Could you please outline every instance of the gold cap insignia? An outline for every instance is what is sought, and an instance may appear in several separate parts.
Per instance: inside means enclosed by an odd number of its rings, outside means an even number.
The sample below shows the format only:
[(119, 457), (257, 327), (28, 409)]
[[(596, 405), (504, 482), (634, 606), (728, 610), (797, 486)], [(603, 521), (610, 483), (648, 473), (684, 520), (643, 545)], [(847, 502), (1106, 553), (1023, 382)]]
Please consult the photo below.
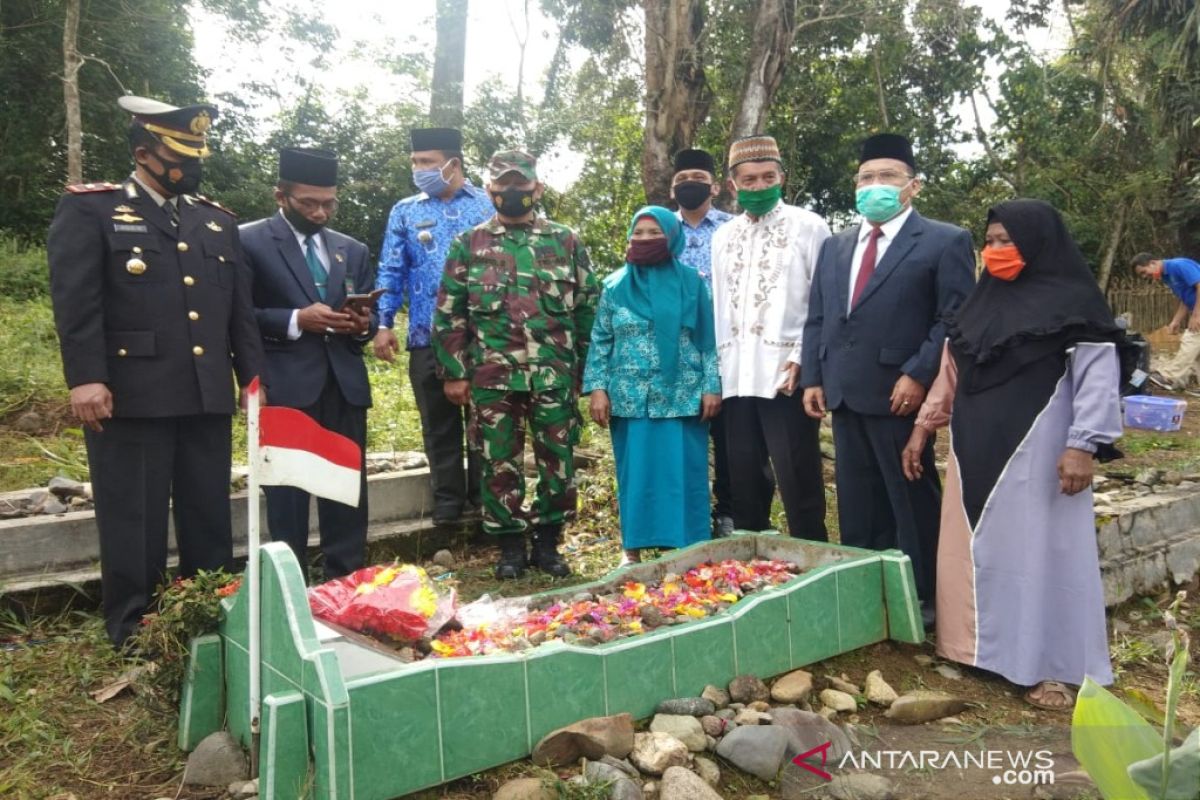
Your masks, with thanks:
[(211, 125), (211, 117), (207, 111), (202, 110), (190, 121), (189, 128), (193, 134), (204, 135), (209, 129)]
[(125, 214), (129, 214), (134, 212), (133, 208), (127, 205), (122, 204), (118, 206), (113, 210), (117, 213)]
[(128, 213), (113, 215), (112, 219), (119, 222), (129, 223), (143, 221), (143, 217)]
[(143, 274), (147, 270), (147, 265), (142, 259), (134, 257), (129, 259), (126, 263), (125, 268), (130, 274), (137, 275)]
[(215, 232), (219, 232), (223, 230), (223, 227), (214, 221), (209, 221), (206, 223), (206, 227)]

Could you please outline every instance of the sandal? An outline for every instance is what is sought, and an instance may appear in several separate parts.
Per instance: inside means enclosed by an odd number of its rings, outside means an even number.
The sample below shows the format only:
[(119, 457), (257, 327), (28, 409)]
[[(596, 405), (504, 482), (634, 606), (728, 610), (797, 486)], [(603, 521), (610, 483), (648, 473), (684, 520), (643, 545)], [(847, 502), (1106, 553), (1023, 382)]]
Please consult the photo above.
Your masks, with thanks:
[[(1068, 711), (1073, 708), (1076, 697), (1074, 692), (1064, 683), (1052, 680), (1045, 680), (1030, 688), (1023, 696), (1024, 701), (1037, 708), (1049, 711)], [(1033, 695), (1040, 687), (1042, 698), (1044, 698), (1049, 694), (1058, 695), (1068, 701), (1064, 703), (1057, 703), (1047, 702), (1043, 699), (1036, 699)]]
[(624, 550), (618, 567), (621, 568), (633, 564), (642, 563), (641, 554), (636, 550)]

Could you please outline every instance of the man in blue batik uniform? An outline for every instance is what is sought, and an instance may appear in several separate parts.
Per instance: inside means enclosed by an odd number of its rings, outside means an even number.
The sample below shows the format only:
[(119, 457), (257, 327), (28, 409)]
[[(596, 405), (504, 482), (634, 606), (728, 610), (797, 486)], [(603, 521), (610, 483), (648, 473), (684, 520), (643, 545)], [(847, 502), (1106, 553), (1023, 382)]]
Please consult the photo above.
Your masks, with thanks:
[[(715, 178), (715, 163), (713, 157), (705, 151), (696, 149), (678, 151), (674, 158), (674, 173), (671, 189), (671, 198), (680, 206), (676, 214), (683, 224), (686, 246), (680, 261), (695, 268), (711, 290), (711, 245), (713, 233), (733, 216), (712, 206), (713, 201), (721, 189)], [(710, 430), (713, 446), (715, 479), (713, 485), (715, 499), (713, 507), (714, 532), (718, 536), (728, 536), (734, 529), (729, 475), (722, 416), (719, 414), (711, 420)]]
[(373, 342), (376, 356), (391, 363), (400, 345), (393, 328), (397, 311), (408, 304), (408, 327), (406, 347), (409, 352), (409, 375), (420, 415), (425, 450), (429, 463), (434, 496), (433, 520), (438, 523), (450, 523), (460, 518), (467, 502), (477, 502), (479, 494), (479, 464), (475, 453), (468, 451), (468, 469), (464, 475), (463, 456), (466, 410), (447, 401), (435, 372), (435, 361), (431, 346), (432, 321), (447, 250), (455, 237), (492, 217), (493, 207), (487, 193), (472, 184), (464, 174), (461, 131), (445, 128), (413, 129), (410, 134), (413, 180), (421, 192), (397, 202), (390, 214), (382, 249), (376, 286), (386, 290), (379, 303), (379, 329)]

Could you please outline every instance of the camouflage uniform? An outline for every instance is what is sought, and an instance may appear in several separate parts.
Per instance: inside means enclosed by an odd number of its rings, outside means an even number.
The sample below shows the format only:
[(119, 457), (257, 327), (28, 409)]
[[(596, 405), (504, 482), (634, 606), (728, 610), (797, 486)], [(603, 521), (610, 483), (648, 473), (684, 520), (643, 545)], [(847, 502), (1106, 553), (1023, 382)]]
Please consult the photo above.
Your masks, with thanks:
[[(599, 285), (581, 241), (570, 228), (539, 217), (529, 224), (506, 226), (495, 217), (456, 238), (448, 252), (435, 314), (433, 344), (442, 380), (471, 380), (472, 436), (483, 455), (483, 529), (491, 535), (522, 533), (532, 525), (558, 525), (574, 517), (576, 502), (572, 451), (581, 426), (577, 408), (578, 387), (599, 295)], [(523, 462), (526, 425), (531, 429), (539, 479), (532, 520), (523, 519), (521, 511), (525, 489)]]

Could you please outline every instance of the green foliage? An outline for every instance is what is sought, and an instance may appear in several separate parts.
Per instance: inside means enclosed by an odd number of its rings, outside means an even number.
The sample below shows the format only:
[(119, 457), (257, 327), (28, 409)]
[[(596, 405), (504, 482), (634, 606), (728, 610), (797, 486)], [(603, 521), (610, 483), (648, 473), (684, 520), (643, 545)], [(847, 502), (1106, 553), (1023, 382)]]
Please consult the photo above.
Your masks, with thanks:
[(0, 362), (0, 418), (31, 405), (51, 405), (65, 401), (66, 395), (52, 312), (47, 298), (40, 298), (26, 302), (17, 302), (0, 298), (0, 350), (6, 355)]
[(1200, 752), (1195, 731), (1182, 748), (1172, 749), (1176, 715), (1189, 656), (1189, 635), (1175, 622), (1187, 592), (1179, 592), (1164, 619), (1173, 641), (1167, 651), (1168, 673), (1166, 707), (1163, 717), (1163, 731), (1160, 735), (1139, 713), (1087, 677), (1079, 691), (1072, 720), (1072, 750), (1107, 800), (1191, 800), (1196, 797), (1196, 776), (1200, 774)]
[(44, 248), (26, 246), (14, 237), (5, 236), (0, 232), (0, 298), (16, 301), (28, 300), (43, 297), (48, 294), (48, 279), (46, 253)]

